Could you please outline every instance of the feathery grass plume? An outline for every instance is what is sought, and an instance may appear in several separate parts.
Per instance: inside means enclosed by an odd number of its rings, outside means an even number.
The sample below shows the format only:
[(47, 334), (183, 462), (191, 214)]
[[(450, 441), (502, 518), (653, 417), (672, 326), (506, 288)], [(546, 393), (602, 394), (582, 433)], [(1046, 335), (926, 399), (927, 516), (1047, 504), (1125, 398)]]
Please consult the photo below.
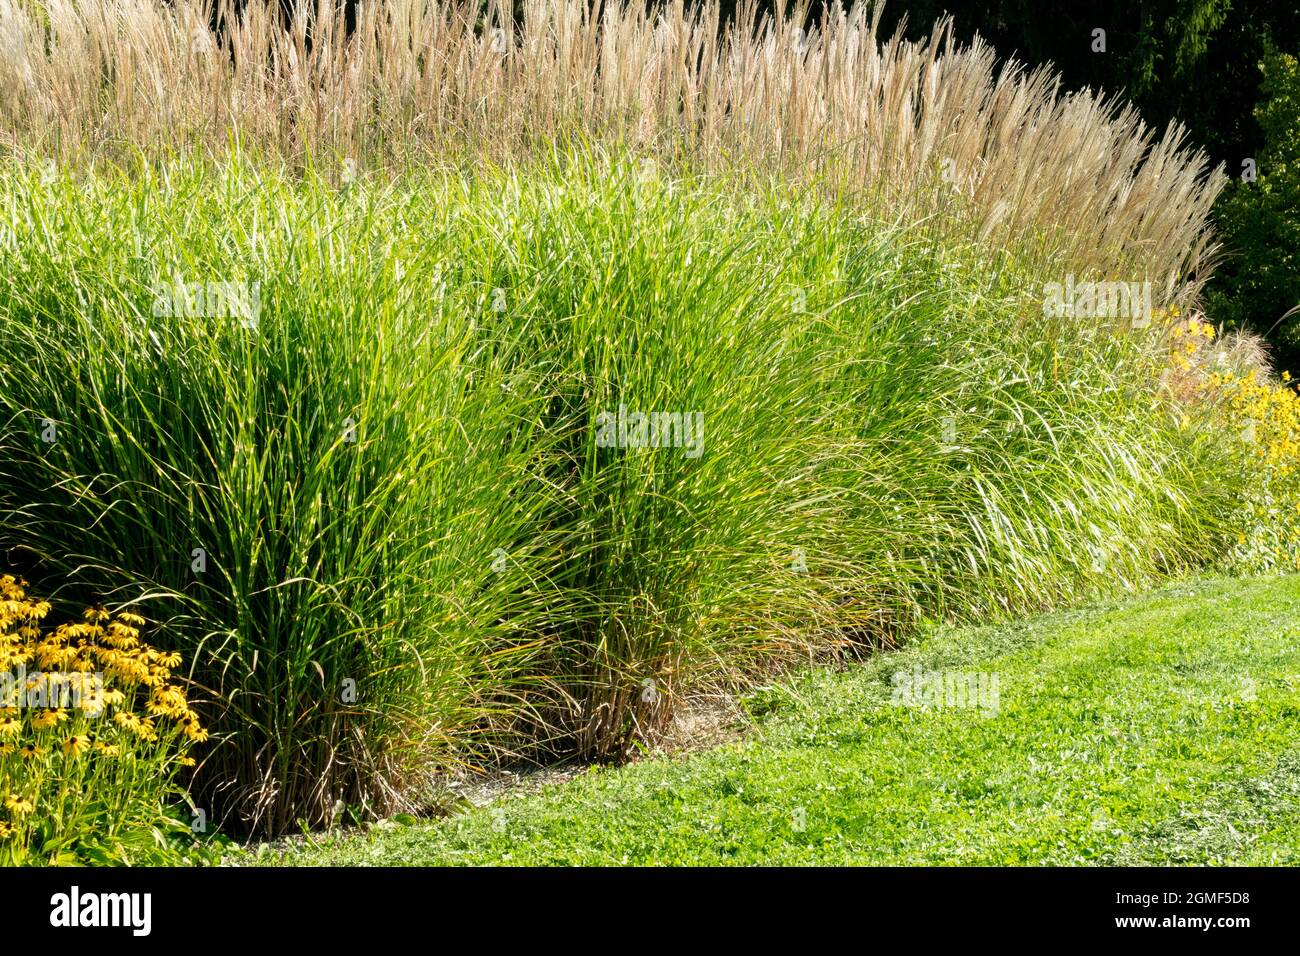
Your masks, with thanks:
[(520, 22), (496, 3), (387, 0), (364, 2), (349, 34), (341, 2), (306, 3), (286, 29), (275, 4), (217, 5), (222, 34), (213, 33), (205, 0), (0, 0), (0, 137), (21, 155), (59, 158), (199, 148), (221, 156), (233, 137), (247, 148), (299, 163), (330, 155), (369, 168), (430, 160), (522, 159), (570, 133), (671, 161), (853, 188), (883, 218), (957, 217), (990, 245), (1030, 241), (1055, 272), (1149, 279), (1162, 300), (1190, 303), (1212, 263), (1215, 248), (1205, 225), (1223, 176), (1208, 176), (1204, 155), (1186, 150), (1180, 127), (1156, 137), (1131, 109), (1092, 91), (1062, 95), (1054, 73), (1003, 62), (981, 41), (960, 47), (945, 19), (920, 43), (878, 35), (879, 6), (828, 4), (819, 23), (809, 25), (803, 7), (770, 19), (746, 3), (724, 24), (716, 1), (686, 9), (680, 0), (649, 11), (641, 3), (524, 0)]

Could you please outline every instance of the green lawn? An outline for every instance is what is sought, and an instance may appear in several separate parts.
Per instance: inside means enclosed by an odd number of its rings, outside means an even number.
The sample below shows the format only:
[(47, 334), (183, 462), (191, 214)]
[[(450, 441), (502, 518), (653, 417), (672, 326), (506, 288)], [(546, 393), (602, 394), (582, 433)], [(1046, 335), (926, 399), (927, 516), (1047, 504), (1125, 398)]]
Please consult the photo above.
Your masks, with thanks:
[[(837, 673), (816, 672), (750, 698), (751, 709), (766, 713), (745, 742), (683, 758), (655, 758), (620, 768), (591, 771), (572, 782), (435, 822), (323, 839), (287, 853), (263, 851), (260, 860), (301, 865), (508, 864), (1300, 864), (1300, 577), (1247, 580), (1213, 579), (1179, 583), (1126, 603), (1108, 603), (1007, 625), (941, 630), (907, 649)], [(918, 707), (896, 702), (892, 674), (924, 672), (984, 674), (979, 706)]]

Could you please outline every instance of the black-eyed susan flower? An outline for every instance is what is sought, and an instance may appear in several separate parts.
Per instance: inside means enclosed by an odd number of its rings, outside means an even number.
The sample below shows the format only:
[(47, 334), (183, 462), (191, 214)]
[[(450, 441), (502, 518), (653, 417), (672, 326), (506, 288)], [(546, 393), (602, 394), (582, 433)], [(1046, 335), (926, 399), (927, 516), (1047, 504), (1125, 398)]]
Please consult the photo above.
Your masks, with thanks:
[(157, 739), (154, 722), (148, 718), (137, 719), (134, 725), (129, 728), (138, 738), (151, 742), (156, 741)]
[[(46, 628), (40, 623), (50, 606), (28, 601), (16, 577), (0, 575), (0, 671), (25, 668), (29, 678), (0, 696), (0, 802), (0, 837), (24, 836), (23, 821), (45, 807), (45, 792), (65, 792), (85, 785), (85, 799), (98, 802), (102, 795), (91, 790), (110, 787), (117, 774), (145, 769), (196, 765), (196, 761), (181, 752), (155, 754), (143, 744), (159, 742), (158, 720), (184, 720), (184, 740), (206, 740), (207, 734), (189, 708), (183, 688), (170, 683), (171, 668), (182, 664), (179, 652), (160, 652), (139, 639), (144, 617), (128, 612), (110, 616), (103, 608), (90, 608), (83, 620)], [(83, 731), (85, 715), (99, 716), (107, 706), (114, 708), (114, 722), (104, 740)], [(16, 779), (35, 785), (36, 790), (15, 790), (3, 801), (5, 791)], [(52, 694), (66, 691), (78, 707), (76, 712), (57, 706), (65, 700)], [(83, 766), (99, 768), (87, 781), (81, 781)], [(34, 703), (27, 692), (39, 692), (41, 706), (26, 712)], [(179, 736), (168, 728), (167, 743), (174, 747)], [(42, 735), (24, 740), (24, 730), (35, 729)], [(66, 754), (65, 760), (49, 760), (50, 752)], [(132, 690), (142, 685), (151, 690), (144, 696)], [(48, 675), (56, 670), (62, 675), (55, 683)]]
[(4, 803), (6, 809), (15, 815), (24, 815), (32, 813), (35, 808), (33, 802), (27, 799), (11, 795), (6, 796)]
[(38, 730), (47, 729), (54, 727), (68, 719), (67, 711), (61, 709), (51, 709), (43, 711), (33, 718), (32, 723), (33, 727)]
[(154, 715), (162, 715), (179, 718), (188, 712), (187, 700), (184, 693), (180, 688), (173, 686), (165, 686), (156, 689), (152, 692), (148, 707), (149, 712)]
[(205, 742), (208, 738), (208, 732), (202, 728), (198, 720), (197, 715), (192, 712), (188, 712), (180, 718), (178, 722), (186, 737), (196, 742)]
[(173, 651), (159, 654), (156, 661), (160, 666), (171, 669), (177, 667), (181, 662), (181, 656), (178, 652)]
[(120, 690), (116, 688), (110, 688), (103, 693), (102, 698), (104, 704), (110, 706), (120, 706), (126, 699), (125, 694)]

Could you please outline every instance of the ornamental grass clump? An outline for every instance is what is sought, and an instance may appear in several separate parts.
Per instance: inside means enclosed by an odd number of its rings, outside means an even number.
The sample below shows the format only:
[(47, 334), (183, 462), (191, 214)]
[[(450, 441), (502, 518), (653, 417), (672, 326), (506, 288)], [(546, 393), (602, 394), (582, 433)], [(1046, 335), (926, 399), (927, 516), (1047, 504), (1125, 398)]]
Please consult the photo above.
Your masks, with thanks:
[[(1174, 308), (1191, 308), (1215, 258), (1207, 214), (1223, 182), (1174, 127), (1159, 135), (1119, 104), (957, 42), (946, 19), (921, 43), (881, 35), (869, 4), (765, 18), (748, 2), (724, 19), (723, 6), (532, 0), (516, 5), (407, 0), (365, 2), (349, 28), (344, 3), (306, 5), (286, 29), (274, 5), (180, 0), (0, 0), (0, 555), (80, 596), (148, 609), (189, 663), (215, 737), (190, 787), (220, 826), (262, 834), (415, 808), (430, 775), (493, 761), (620, 758), (665, 730), (685, 695), (735, 689), (786, 665), (895, 644), (923, 619), (970, 619), (1043, 607), (1098, 590), (1133, 589), (1220, 556), (1242, 466), (1213, 429), (1187, 428), (1156, 384), (1165, 343), (1133, 334), (1143, 316), (1045, 315), (1043, 288), (1107, 279)], [(1171, 384), (1193, 374), (1185, 344)]]
[(910, 224), (872, 220), (850, 202), (783, 182), (742, 190), (730, 176), (683, 176), (640, 156), (573, 150), (544, 163), (360, 179), (345, 187), (236, 154), (219, 165), (182, 160), (45, 176), (21, 163), (0, 174), (9, 221), (0, 229), (0, 261), (16, 280), (0, 286), (0, 548), (77, 592), (147, 607), (191, 665), (214, 736), (191, 792), (224, 828), (271, 834), (332, 821), (339, 807), (376, 815), (415, 806), (428, 775), (494, 760), (621, 757), (662, 732), (687, 694), (737, 689), (784, 666), (895, 644), (922, 619), (972, 619), (1044, 607), (1097, 590), (1134, 589), (1214, 557), (1235, 479), (1205, 437), (1157, 409), (1146, 340), (1098, 323), (1044, 315), (1034, 261)]
[(47, 626), (51, 603), (28, 597), (24, 582), (6, 574), (0, 578), (0, 864), (144, 864), (174, 861), (184, 857), (192, 830), (181, 775), (196, 764), (192, 752), (209, 737), (174, 671), (182, 664), (179, 653), (161, 651), (140, 640), (145, 618), (129, 610), (112, 613), (102, 607), (87, 608), (82, 621)]
[[(327, 822), (338, 803), (379, 813), (398, 809), (417, 774), (519, 742), (501, 735), (552, 694), (548, 675), (532, 663), (568, 615), (555, 583), (563, 534), (551, 447), (556, 429), (551, 375), (564, 355), (521, 355), (508, 318), (529, 314), (523, 290), (511, 287), (492, 241), (475, 251), (474, 207), (488, 196), (442, 176), (422, 186), (346, 190), (234, 159), (222, 168), (179, 163), (129, 176), (106, 169), (87, 176), (6, 179), (26, 197), (0, 234), (4, 260), (26, 279), (0, 292), (0, 542), (83, 592), (124, 603), (146, 600), (211, 696), (210, 725), (221, 739), (196, 773), (194, 797), (224, 826), (272, 831)], [(497, 287), (508, 293), (503, 312), (494, 311)]]

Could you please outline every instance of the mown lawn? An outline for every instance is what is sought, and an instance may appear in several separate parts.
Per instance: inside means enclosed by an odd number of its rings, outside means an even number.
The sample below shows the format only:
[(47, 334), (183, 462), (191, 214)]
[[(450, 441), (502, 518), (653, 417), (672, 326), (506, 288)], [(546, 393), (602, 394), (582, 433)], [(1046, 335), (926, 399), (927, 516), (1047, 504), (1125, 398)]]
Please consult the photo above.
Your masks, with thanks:
[[(439, 821), (315, 840), (289, 852), (262, 850), (259, 861), (301, 865), (516, 864), (1300, 864), (1300, 577), (1253, 579), (1206, 579), (1183, 582), (1126, 603), (1114, 602), (1000, 626), (940, 630), (904, 650), (837, 673), (815, 672), (750, 698), (751, 710), (765, 712), (745, 742), (684, 758), (654, 758), (617, 769), (594, 770), (572, 782)], [(922, 707), (897, 702), (892, 675), (919, 671), (986, 674), (984, 707)]]

